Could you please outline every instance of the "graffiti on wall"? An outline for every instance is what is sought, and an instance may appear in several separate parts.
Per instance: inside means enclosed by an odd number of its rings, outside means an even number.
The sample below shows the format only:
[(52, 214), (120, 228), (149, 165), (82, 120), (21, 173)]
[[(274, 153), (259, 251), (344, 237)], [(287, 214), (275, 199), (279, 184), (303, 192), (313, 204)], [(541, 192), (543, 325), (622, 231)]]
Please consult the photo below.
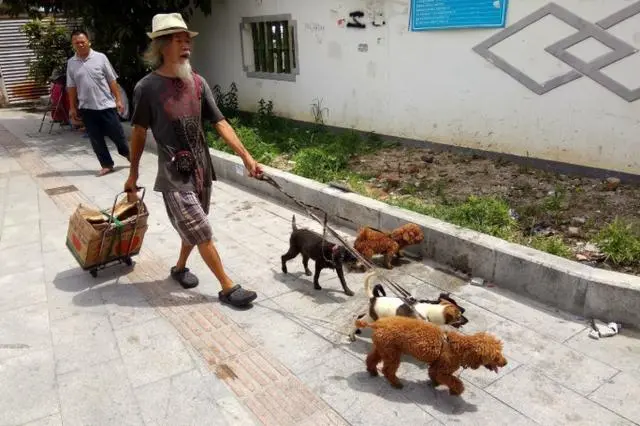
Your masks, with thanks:
[[(608, 29), (640, 14), (640, 0), (594, 23), (587, 21), (570, 11), (554, 3), (549, 3), (541, 8), (501, 31), (474, 47), (473, 51), (481, 56), (536, 94), (541, 95), (583, 77), (587, 77), (628, 102), (633, 102), (640, 99), (640, 88), (630, 89), (603, 73), (603, 69), (632, 55), (639, 54), (637, 49), (623, 40), (610, 33)], [(490, 51), (492, 47), (523, 30), (547, 16), (552, 16), (575, 28), (577, 32), (557, 41), (543, 50), (552, 55), (572, 68), (570, 71), (541, 83), (528, 76), (526, 70), (520, 70), (502, 58)], [(594, 39), (608, 47), (610, 51), (590, 61), (584, 61), (568, 51), (572, 47), (588, 39)]]
[(359, 21), (359, 18), (363, 18), (364, 16), (364, 12), (360, 11), (354, 11), (349, 14), (350, 19), (351, 20), (346, 23), (347, 28), (358, 28), (362, 29), (366, 28), (366, 24), (363, 23)]
[(361, 10), (350, 11), (347, 18), (342, 18), (337, 21), (339, 27), (343, 27), (355, 29), (367, 29), (367, 22), (374, 27), (380, 27), (386, 25), (386, 22), (384, 18), (384, 14), (380, 10), (372, 11), (368, 14)]

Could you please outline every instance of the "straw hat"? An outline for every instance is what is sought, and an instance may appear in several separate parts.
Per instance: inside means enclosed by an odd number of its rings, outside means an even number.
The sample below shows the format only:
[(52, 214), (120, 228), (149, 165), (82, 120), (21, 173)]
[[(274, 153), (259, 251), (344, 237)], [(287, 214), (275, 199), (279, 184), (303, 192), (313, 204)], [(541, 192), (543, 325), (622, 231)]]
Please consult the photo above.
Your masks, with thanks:
[(147, 35), (152, 39), (165, 35), (183, 32), (188, 32), (192, 38), (198, 35), (198, 32), (189, 31), (180, 13), (170, 13), (168, 14), (156, 14), (152, 20), (152, 32), (147, 32)]

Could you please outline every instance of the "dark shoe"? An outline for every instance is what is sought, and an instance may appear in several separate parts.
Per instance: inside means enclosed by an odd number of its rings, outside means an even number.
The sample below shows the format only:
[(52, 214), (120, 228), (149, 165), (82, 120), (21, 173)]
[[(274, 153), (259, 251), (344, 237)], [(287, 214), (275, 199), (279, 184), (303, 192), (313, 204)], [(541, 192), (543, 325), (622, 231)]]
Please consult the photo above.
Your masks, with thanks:
[(184, 268), (183, 270), (177, 271), (175, 266), (171, 268), (171, 276), (185, 289), (190, 289), (198, 286), (199, 282), (198, 278), (194, 274), (189, 271), (189, 268)]
[(236, 285), (229, 290), (229, 291), (225, 293), (222, 291), (219, 292), (219, 300), (224, 303), (237, 307), (244, 307), (248, 305), (257, 298), (257, 293), (253, 291), (244, 289), (240, 285)]

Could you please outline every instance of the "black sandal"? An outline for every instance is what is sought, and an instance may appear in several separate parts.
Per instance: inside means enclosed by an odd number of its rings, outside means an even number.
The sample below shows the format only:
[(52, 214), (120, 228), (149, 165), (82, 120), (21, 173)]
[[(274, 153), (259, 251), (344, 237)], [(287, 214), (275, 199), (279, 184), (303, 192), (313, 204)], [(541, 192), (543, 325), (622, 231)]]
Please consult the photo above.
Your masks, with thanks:
[(248, 305), (257, 298), (257, 293), (253, 291), (244, 289), (239, 285), (237, 284), (225, 293), (222, 291), (219, 292), (219, 299), (222, 303), (226, 303), (233, 306), (238, 307), (243, 307)]
[(172, 278), (176, 280), (184, 289), (189, 289), (197, 287), (199, 283), (198, 278), (194, 274), (190, 272), (189, 268), (185, 268), (182, 270), (178, 271), (175, 266), (171, 268), (171, 274)]

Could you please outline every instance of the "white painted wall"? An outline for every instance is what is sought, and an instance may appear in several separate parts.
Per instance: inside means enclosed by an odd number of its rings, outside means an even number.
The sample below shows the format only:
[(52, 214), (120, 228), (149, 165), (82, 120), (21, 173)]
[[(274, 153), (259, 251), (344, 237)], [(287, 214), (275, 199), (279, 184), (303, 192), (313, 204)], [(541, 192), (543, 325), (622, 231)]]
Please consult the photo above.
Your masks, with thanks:
[[(195, 16), (190, 22), (201, 34), (195, 41), (193, 61), (196, 68), (212, 85), (219, 84), (226, 89), (233, 81), (238, 85), (241, 110), (256, 110), (259, 98), (271, 99), (278, 115), (312, 122), (311, 105), (316, 97), (329, 109), (326, 124), (422, 140), (640, 174), (640, 100), (630, 103), (585, 76), (543, 95), (536, 94), (471, 50), (474, 46), (500, 30), (496, 29), (408, 32), (408, 0), (348, 0), (338, 1), (308, 0), (216, 0), (212, 17)], [(298, 21), (298, 48), (300, 73), (295, 82), (288, 82), (247, 78), (242, 69), (239, 23), (242, 17), (289, 13)], [(540, 82), (571, 69), (566, 65), (542, 49), (575, 31), (553, 17), (547, 17), (492, 50)], [(627, 0), (558, 0), (558, 4), (591, 22), (595, 22), (633, 3)], [(371, 10), (376, 2), (383, 8), (387, 25), (374, 28), (367, 19), (367, 29), (340, 28), (337, 22), (354, 10)], [(608, 74), (630, 88), (640, 87), (640, 52), (606, 69)], [(640, 14), (611, 29), (610, 33), (640, 49)], [(510, 0), (507, 26), (546, 4), (545, 0)], [(607, 49), (595, 42), (586, 42), (571, 51), (584, 59), (597, 56)], [(357, 52), (360, 43), (369, 44), (367, 53)]]

